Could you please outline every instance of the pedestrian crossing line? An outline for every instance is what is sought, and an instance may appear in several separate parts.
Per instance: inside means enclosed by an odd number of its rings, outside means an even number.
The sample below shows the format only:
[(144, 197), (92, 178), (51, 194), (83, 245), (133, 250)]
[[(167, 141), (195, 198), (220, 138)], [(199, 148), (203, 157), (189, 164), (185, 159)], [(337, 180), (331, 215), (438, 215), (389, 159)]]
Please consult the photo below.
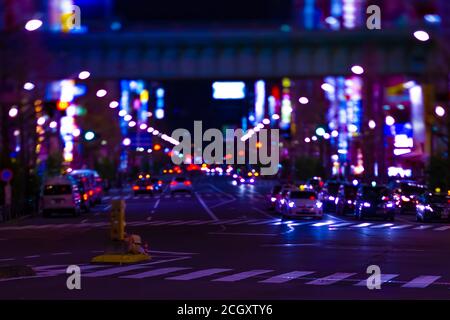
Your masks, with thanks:
[(151, 270), (136, 274), (130, 275), (122, 276), (119, 278), (137, 279), (141, 279), (159, 276), (179, 271), (190, 269), (189, 267), (169, 267), (167, 268), (163, 268)]
[(206, 269), (198, 271), (191, 272), (186, 274), (172, 277), (166, 278), (166, 280), (181, 280), (185, 281), (190, 280), (197, 279), (205, 277), (224, 272), (229, 271), (233, 270), (232, 269), (218, 268), (209, 268), (211, 269)]
[(348, 223), (341, 223), (329, 225), (329, 227), (341, 227), (353, 225), (355, 223), (350, 223), (346, 222)]
[[(253, 222), (263, 221), (260, 219), (249, 219), (251, 220), (238, 221), (236, 222), (226, 223), (224, 224), (231, 225), (248, 224), (251, 224)], [(266, 221), (268, 220), (263, 220)]]
[(417, 230), (421, 230), (428, 229), (434, 227), (433, 225), (421, 225), (412, 229)]
[(339, 273), (339, 272), (331, 275), (308, 282), (305, 284), (315, 285), (319, 285), (323, 286), (330, 285), (350, 277), (356, 274), (357, 273)]
[(216, 279), (215, 279), (211, 281), (226, 282), (234, 282), (250, 278), (256, 276), (266, 273), (271, 272), (273, 272), (273, 270), (267, 270), (264, 269), (260, 270), (254, 270), (242, 272), (231, 275)]
[[(380, 280), (381, 284), (383, 284), (390, 281), (391, 280), (399, 276), (399, 274), (380, 274)], [(365, 280), (363, 280), (355, 284), (355, 286), (367, 286), (367, 279)]]
[(450, 226), (444, 226), (442, 227), (440, 227), (433, 230), (437, 231), (444, 231), (450, 229)]
[(219, 220), (215, 222), (211, 223), (212, 225), (225, 224), (235, 221), (240, 221), (244, 219), (240, 218), (239, 219), (223, 220)]
[(182, 225), (188, 225), (192, 223), (198, 222), (201, 220), (189, 220), (187, 221), (183, 221), (179, 222), (169, 223), (167, 225), (175, 226)]
[(148, 222), (148, 225), (158, 226), (163, 225), (167, 225), (171, 223), (183, 222), (185, 220), (171, 220), (173, 221), (167, 220), (169, 221), (158, 221)]
[(198, 225), (209, 224), (212, 222), (209, 220), (202, 220), (204, 221), (194, 222), (196, 223), (192, 223), (189, 225)]
[(293, 271), (291, 272), (285, 273), (280, 275), (274, 276), (265, 280), (259, 281), (261, 283), (283, 283), (297, 279), (307, 275), (315, 273), (312, 271)]
[(413, 225), (409, 225), (410, 224), (406, 225), (399, 225), (390, 227), (390, 229), (403, 229), (411, 227)]
[(441, 278), (441, 276), (423, 275), (418, 277), (417, 277), (402, 286), (402, 287), (407, 288), (425, 288), (427, 287), (440, 278)]
[(97, 271), (89, 273), (83, 275), (83, 277), (100, 277), (113, 275), (130, 271), (141, 269), (147, 267), (144, 265), (130, 265), (132, 266), (114, 267), (109, 269)]
[(250, 225), (256, 225), (265, 224), (269, 224), (283, 221), (280, 219), (274, 219), (272, 220), (267, 220), (259, 222), (254, 223), (250, 223)]
[(129, 223), (128, 226), (141, 226), (148, 225), (148, 222), (146, 221), (144, 222), (139, 222)]
[(395, 225), (392, 223), (386, 223), (384, 224), (380, 224), (369, 227), (372, 229), (373, 227), (374, 229), (377, 228), (382, 228), (391, 227)]

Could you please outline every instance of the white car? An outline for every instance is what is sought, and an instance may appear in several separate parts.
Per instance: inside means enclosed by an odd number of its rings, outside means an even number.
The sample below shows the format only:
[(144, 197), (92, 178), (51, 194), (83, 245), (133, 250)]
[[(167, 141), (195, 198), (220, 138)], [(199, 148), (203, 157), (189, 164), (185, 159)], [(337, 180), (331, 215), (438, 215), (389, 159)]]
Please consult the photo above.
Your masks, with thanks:
[(58, 176), (46, 180), (43, 187), (41, 199), (41, 208), (44, 217), (50, 216), (53, 213), (70, 213), (75, 216), (81, 215), (81, 197), (76, 182), (73, 178), (66, 176)]
[(188, 178), (184, 177), (176, 177), (170, 182), (169, 189), (171, 193), (172, 194), (176, 192), (187, 192), (192, 193), (193, 188), (192, 187), (192, 183)]
[(275, 202), (274, 207), (276, 212), (281, 214), (282, 213), (282, 209), (285, 204), (285, 200), (287, 195), (289, 191), (294, 190), (294, 187), (290, 185), (283, 185), (280, 191), (274, 198), (275, 198)]
[(322, 203), (318, 199), (316, 191), (307, 190), (301, 191), (295, 190), (291, 190), (286, 195), (284, 203), (282, 207), (282, 213), (284, 217), (312, 217), (316, 219), (323, 219), (323, 214)]

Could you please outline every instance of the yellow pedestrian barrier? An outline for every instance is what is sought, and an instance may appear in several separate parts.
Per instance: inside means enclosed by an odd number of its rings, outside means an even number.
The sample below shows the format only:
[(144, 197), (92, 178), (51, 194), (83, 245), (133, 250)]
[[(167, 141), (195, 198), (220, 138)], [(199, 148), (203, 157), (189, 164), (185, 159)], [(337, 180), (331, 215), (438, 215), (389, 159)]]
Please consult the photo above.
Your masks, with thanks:
[(111, 205), (110, 222), (110, 236), (111, 242), (104, 254), (97, 256), (92, 259), (92, 263), (117, 263), (121, 264), (126, 263), (135, 263), (150, 260), (150, 256), (147, 247), (142, 244), (141, 236), (137, 235), (127, 235), (125, 231), (126, 222), (125, 221), (125, 200), (113, 200)]

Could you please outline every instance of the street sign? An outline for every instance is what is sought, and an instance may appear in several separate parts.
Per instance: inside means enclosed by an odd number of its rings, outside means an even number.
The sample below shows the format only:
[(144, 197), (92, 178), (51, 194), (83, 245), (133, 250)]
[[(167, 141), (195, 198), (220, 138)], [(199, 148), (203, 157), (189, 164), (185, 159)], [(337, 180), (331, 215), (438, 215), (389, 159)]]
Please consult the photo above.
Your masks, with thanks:
[(4, 182), (10, 182), (13, 176), (13, 173), (11, 169), (3, 169), (0, 174), (0, 179)]

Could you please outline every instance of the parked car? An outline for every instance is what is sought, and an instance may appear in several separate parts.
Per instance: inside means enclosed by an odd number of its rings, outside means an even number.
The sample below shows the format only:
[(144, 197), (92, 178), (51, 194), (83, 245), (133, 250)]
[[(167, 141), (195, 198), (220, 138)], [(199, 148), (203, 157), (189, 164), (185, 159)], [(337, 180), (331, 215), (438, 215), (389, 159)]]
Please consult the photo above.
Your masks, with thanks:
[(428, 222), (435, 220), (450, 220), (450, 196), (443, 194), (439, 194), (427, 193), (419, 196), (418, 201), (416, 208), (416, 217), (417, 221)]
[(312, 217), (316, 219), (323, 219), (323, 213), (322, 204), (318, 198), (317, 193), (312, 190), (298, 191), (300, 190), (289, 190), (285, 198), (285, 201), (282, 207), (282, 213), (283, 217), (289, 217), (293, 218), (298, 217)]
[(354, 212), (358, 187), (352, 184), (347, 183), (340, 185), (340, 187), (335, 201), (336, 205), (336, 214), (339, 215), (354, 214)]
[(389, 189), (385, 186), (381, 185), (377, 186), (369, 185), (363, 185), (359, 187), (358, 192), (356, 197), (355, 210), (354, 214), (357, 219), (361, 220), (367, 218), (372, 218), (377, 217), (382, 218), (386, 220), (394, 221), (395, 217), (395, 211), (394, 202), (391, 194)]
[(41, 209), (44, 217), (48, 217), (54, 213), (69, 213), (75, 216), (80, 215), (82, 208), (81, 198), (76, 181), (72, 178), (67, 176), (58, 176), (56, 177), (48, 178), (43, 185), (41, 197)]
[(416, 206), (419, 196), (428, 191), (426, 186), (411, 180), (397, 180), (389, 183), (389, 187), (392, 191), (396, 211), (401, 214), (416, 213)]

